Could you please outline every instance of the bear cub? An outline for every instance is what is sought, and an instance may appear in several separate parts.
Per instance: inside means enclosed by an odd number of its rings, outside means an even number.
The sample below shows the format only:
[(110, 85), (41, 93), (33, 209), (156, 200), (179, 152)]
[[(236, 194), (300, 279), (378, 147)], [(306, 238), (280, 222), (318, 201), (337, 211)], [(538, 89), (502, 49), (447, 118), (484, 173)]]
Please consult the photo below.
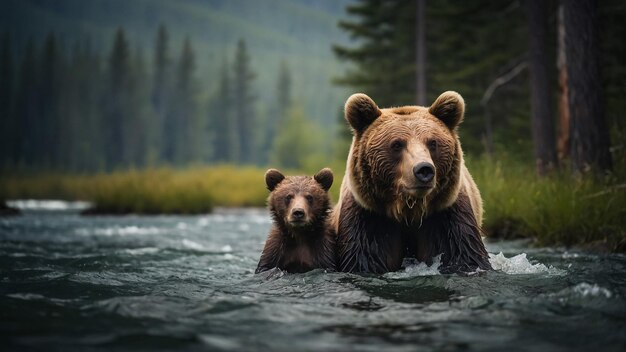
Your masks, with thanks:
[(273, 220), (273, 224), (267, 239), (256, 270), (257, 273), (276, 268), (292, 273), (299, 273), (308, 271), (318, 268), (336, 270), (336, 259), (335, 236), (328, 221), (331, 206), (328, 192), (333, 182), (333, 172), (326, 167), (313, 176), (291, 176), (285, 177), (279, 170), (269, 169), (265, 175), (266, 186), (270, 192), (268, 199), (268, 206)]

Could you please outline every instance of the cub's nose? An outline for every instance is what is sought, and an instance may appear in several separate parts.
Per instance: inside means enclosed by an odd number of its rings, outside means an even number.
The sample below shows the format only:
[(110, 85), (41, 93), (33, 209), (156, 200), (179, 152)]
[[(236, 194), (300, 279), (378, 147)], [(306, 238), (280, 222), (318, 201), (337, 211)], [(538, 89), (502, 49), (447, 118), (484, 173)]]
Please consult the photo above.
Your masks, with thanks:
[(427, 162), (423, 162), (414, 166), (413, 170), (414, 176), (415, 174), (416, 179), (422, 183), (428, 183), (433, 179), (435, 174), (435, 170), (433, 165)]
[(301, 208), (294, 208), (292, 211), (292, 217), (296, 220), (300, 220), (304, 218), (305, 213), (303, 209)]

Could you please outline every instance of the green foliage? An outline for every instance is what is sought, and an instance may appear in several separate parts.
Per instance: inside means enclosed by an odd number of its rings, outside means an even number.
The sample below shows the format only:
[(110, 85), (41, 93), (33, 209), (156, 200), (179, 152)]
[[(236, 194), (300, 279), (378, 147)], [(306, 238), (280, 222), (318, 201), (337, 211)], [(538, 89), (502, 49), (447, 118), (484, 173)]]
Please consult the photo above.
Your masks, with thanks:
[(319, 127), (309, 120), (301, 107), (295, 106), (289, 110), (286, 120), (280, 126), (273, 144), (270, 160), (270, 164), (275, 167), (279, 167), (289, 169), (314, 170), (318, 167), (322, 166), (327, 159), (320, 152), (325, 149), (322, 144), (324, 140), (322, 132)]
[(336, 79), (337, 83), (353, 87), (373, 97), (380, 106), (407, 105), (414, 101), (416, 85), (415, 80), (415, 20), (416, 6), (414, 1), (393, 0), (389, 1), (363, 0), (347, 7), (347, 13), (357, 18), (352, 21), (340, 21), (339, 26), (348, 32), (357, 42), (359, 46), (353, 47), (334, 45), (333, 50), (340, 59), (351, 61), (355, 64), (355, 68), (349, 71), (342, 77)]
[[(426, 2), (427, 90), (428, 101), (434, 101), (439, 94), (447, 90), (455, 90), (461, 93), (467, 102), (466, 119), (461, 132), (466, 151), (479, 152), (484, 150), (483, 136), (486, 129), (485, 110), (478, 104), (490, 83), (523, 60), (527, 42), (524, 13), (517, 4), (484, 0), (467, 2), (444, 0)], [(344, 76), (338, 79), (338, 83), (350, 86), (369, 95), (382, 107), (415, 104), (416, 88), (415, 80), (416, 72), (416, 6), (414, 1), (385, 1), (363, 0), (346, 8), (353, 21), (343, 21), (339, 24), (355, 39), (356, 47), (334, 46), (338, 58), (352, 62), (356, 66)], [(502, 146), (519, 155), (529, 155), (528, 82), (524, 73), (496, 91), (488, 106), (493, 121), (494, 137), (497, 151)]]
[(595, 182), (590, 179), (573, 179), (568, 172), (555, 173), (543, 178), (537, 177), (533, 167), (511, 159), (490, 160), (486, 158), (468, 160), (467, 165), (477, 183), (484, 201), (485, 217), (484, 223), (488, 236), (508, 238), (515, 237), (531, 237), (536, 239), (539, 245), (562, 245), (569, 246), (599, 242), (612, 251), (626, 239), (626, 186), (623, 182), (626, 177), (626, 163), (622, 162), (616, 169), (615, 173), (601, 182)]

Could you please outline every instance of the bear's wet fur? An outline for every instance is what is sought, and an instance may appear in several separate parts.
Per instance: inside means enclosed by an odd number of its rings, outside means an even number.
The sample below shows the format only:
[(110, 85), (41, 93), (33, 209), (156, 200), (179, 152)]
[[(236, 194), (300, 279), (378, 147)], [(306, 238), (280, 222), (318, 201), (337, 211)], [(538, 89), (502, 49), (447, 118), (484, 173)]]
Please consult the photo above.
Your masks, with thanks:
[(381, 109), (366, 94), (354, 94), (346, 102), (345, 117), (352, 129), (354, 135), (346, 166), (346, 173), (342, 182), (339, 201), (330, 218), (337, 235), (339, 271), (381, 273), (400, 269), (404, 257), (414, 257), (429, 264), (434, 256), (441, 254), (441, 272), (466, 272), (491, 269), (481, 236), (482, 202), (478, 189), (464, 164), (463, 154), (457, 132), (464, 115), (465, 103), (457, 92), (444, 92), (430, 107), (410, 106), (397, 108)]
[(273, 169), (268, 170), (265, 176), (267, 187), (270, 192), (268, 199), (268, 206), (273, 220), (273, 224), (267, 239), (256, 270), (257, 273), (276, 268), (292, 273), (306, 272), (318, 268), (336, 271), (336, 237), (334, 231), (329, 223), (329, 215), (331, 207), (328, 191), (333, 182), (333, 175), (331, 169), (321, 169), (315, 176), (284, 176), (280, 171)]

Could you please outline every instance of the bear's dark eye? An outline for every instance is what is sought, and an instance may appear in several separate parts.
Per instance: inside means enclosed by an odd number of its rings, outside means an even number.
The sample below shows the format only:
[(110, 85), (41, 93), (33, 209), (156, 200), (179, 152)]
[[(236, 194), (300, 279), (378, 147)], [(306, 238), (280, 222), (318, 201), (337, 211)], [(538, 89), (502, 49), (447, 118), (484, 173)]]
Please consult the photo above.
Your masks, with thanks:
[(390, 147), (392, 151), (397, 152), (402, 150), (405, 146), (405, 142), (402, 140), (395, 140), (391, 143)]
[(309, 194), (308, 194), (306, 195), (305, 196), (305, 197), (307, 201), (307, 202), (311, 204), (313, 201), (313, 196)]
[(285, 204), (288, 205), (289, 205), (289, 204), (294, 197), (292, 194), (288, 194), (285, 198)]
[(434, 140), (430, 140), (427, 142), (427, 146), (430, 152), (435, 152), (437, 148), (437, 141), (433, 139)]

